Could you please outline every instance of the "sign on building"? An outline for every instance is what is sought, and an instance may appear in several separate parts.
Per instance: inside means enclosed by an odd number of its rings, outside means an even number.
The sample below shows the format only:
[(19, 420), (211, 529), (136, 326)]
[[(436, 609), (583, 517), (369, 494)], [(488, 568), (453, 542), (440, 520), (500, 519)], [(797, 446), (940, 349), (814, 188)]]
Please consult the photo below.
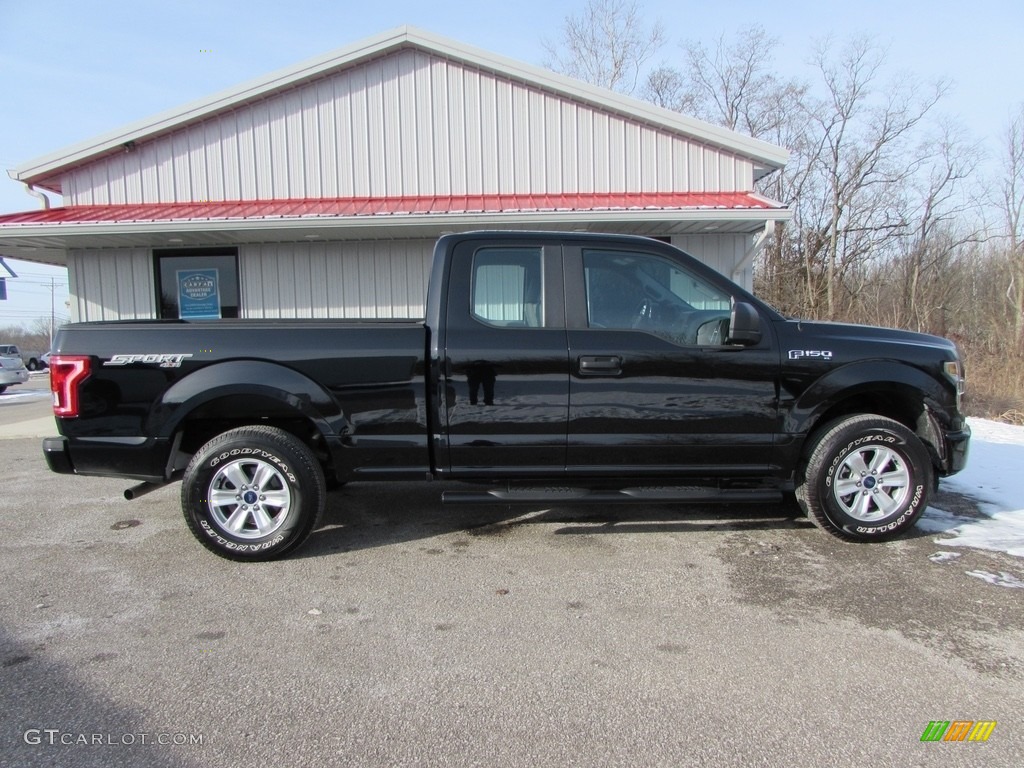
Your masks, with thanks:
[(219, 274), (217, 269), (177, 270), (179, 319), (221, 319), (221, 311), (219, 288)]

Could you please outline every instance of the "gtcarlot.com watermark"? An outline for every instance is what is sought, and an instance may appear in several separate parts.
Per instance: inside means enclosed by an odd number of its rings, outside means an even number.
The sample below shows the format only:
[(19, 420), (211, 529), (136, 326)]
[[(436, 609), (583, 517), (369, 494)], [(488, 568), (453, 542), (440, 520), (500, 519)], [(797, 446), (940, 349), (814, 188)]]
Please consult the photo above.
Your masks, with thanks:
[(23, 739), (26, 744), (33, 746), (200, 746), (204, 744), (204, 733), (166, 732), (97, 733), (75, 732), (49, 728), (32, 728), (23, 732)]

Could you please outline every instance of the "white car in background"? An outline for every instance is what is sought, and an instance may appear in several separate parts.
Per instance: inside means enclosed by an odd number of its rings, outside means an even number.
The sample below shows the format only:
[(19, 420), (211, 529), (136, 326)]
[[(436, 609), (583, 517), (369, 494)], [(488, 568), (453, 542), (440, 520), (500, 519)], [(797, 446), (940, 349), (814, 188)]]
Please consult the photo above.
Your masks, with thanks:
[(8, 386), (28, 382), (29, 374), (24, 364), (17, 346), (13, 345), (0, 345), (0, 393), (4, 392)]
[(37, 351), (29, 352), (21, 350), (21, 354), (22, 360), (26, 368), (31, 372), (46, 369), (48, 366), (49, 353), (41, 353)]

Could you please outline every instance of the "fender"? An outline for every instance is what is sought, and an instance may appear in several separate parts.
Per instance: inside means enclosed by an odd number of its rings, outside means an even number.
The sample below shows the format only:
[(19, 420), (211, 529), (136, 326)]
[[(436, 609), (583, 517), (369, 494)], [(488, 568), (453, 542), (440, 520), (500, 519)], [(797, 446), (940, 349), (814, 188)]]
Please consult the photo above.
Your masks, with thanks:
[(290, 410), (309, 419), (329, 444), (337, 442), (339, 436), (352, 436), (351, 424), (338, 401), (323, 387), (304, 375), (283, 365), (257, 360), (236, 360), (209, 365), (187, 375), (173, 384), (152, 407), (145, 424), (145, 433), (169, 439), (178, 429), (183, 421), (199, 407), (224, 397), (258, 396), (278, 401)]
[[(955, 399), (955, 393), (936, 378), (914, 366), (890, 359), (857, 361), (829, 371), (797, 395), (788, 413), (783, 414), (783, 432), (790, 434), (807, 434), (825, 412), (837, 404), (864, 394), (885, 394), (910, 397), (922, 403), (922, 408), (943, 413)], [(783, 369), (783, 389), (786, 389), (786, 375)]]

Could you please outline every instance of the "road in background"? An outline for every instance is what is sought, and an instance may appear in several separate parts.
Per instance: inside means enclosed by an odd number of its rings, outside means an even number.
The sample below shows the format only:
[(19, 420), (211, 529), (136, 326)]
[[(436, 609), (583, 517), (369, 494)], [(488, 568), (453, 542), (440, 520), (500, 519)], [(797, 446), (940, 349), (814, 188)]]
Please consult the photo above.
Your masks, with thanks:
[(51, 406), (51, 396), (48, 371), (31, 372), (29, 381), (24, 384), (13, 385), (0, 395), (0, 439), (13, 438), (40, 437), (57, 434)]

